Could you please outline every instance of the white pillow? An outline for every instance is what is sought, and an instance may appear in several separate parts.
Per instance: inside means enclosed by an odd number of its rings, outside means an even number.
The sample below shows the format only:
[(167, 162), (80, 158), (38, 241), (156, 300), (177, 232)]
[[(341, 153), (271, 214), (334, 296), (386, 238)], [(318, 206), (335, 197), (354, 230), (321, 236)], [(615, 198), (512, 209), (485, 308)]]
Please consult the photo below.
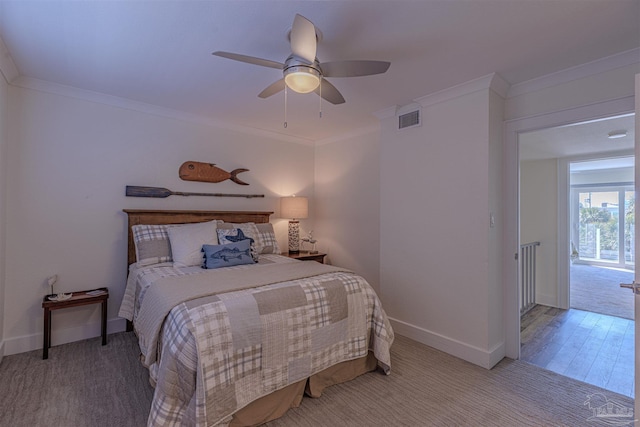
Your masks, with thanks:
[(217, 220), (207, 222), (179, 225), (168, 227), (167, 232), (169, 236), (174, 267), (202, 266), (203, 258), (202, 248), (204, 244), (213, 245), (218, 245), (216, 229)]

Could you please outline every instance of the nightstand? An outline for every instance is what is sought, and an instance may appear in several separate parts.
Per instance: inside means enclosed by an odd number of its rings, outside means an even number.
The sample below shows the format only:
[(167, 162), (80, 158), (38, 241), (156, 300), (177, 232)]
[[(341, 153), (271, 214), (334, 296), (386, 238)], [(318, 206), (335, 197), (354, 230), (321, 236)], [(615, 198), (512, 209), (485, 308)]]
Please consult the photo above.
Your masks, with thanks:
[(286, 252), (282, 253), (283, 256), (287, 256), (291, 258), (300, 260), (305, 261), (315, 261), (320, 263), (324, 263), (324, 257), (327, 255), (324, 253), (316, 253), (312, 254), (307, 251), (301, 251), (298, 253), (290, 253)]
[(48, 295), (43, 298), (42, 306), (44, 310), (44, 328), (43, 333), (44, 337), (43, 350), (43, 359), (48, 359), (48, 350), (51, 345), (51, 311), (66, 308), (86, 305), (100, 303), (102, 311), (101, 326), (102, 345), (106, 345), (107, 341), (106, 327), (107, 313), (107, 301), (109, 294), (107, 287), (93, 290), (73, 292), (71, 298), (60, 301), (53, 301), (48, 299)]

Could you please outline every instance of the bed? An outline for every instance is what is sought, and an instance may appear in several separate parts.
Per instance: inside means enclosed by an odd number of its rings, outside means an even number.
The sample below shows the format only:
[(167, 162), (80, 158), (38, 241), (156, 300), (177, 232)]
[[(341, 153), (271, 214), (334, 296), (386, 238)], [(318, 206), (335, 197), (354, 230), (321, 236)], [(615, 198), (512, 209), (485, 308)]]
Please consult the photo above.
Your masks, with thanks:
[[(155, 388), (148, 425), (248, 426), (261, 424), (282, 416), (287, 410), (300, 404), (304, 394), (318, 398), (327, 386), (347, 381), (370, 371), (391, 372), (390, 347), (393, 341), (393, 331), (377, 296), (365, 279), (347, 270), (310, 261), (299, 261), (280, 255), (268, 212), (172, 211), (124, 210), (128, 217), (128, 252), (129, 278), (119, 314), (136, 333), (140, 346), (142, 363), (149, 369), (150, 381)], [(223, 263), (223, 267), (206, 269), (187, 262), (181, 241), (188, 241), (191, 249), (198, 243), (205, 250), (218, 250), (213, 255), (205, 251), (205, 262)], [(197, 242), (206, 240), (211, 227), (221, 236), (232, 235), (236, 238), (231, 246), (202, 245)], [(228, 266), (218, 257), (221, 246), (231, 263), (248, 253), (248, 240), (237, 240), (251, 237), (251, 262)]]

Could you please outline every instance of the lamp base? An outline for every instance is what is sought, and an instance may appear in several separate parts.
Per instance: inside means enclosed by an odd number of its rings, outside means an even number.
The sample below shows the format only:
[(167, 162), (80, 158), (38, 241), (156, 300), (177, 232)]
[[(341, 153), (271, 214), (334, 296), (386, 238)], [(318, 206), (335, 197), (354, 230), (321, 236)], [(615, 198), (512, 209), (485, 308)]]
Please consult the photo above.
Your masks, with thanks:
[(288, 245), (289, 253), (300, 253), (299, 247), (300, 243), (299, 236), (299, 221), (295, 220), (290, 220), (288, 226)]

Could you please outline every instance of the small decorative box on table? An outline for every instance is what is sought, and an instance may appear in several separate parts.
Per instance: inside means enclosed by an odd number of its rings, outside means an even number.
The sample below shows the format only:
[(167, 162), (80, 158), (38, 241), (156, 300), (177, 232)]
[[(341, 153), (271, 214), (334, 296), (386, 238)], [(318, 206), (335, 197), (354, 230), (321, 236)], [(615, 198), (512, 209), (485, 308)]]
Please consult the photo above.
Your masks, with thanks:
[(92, 304), (101, 303), (101, 327), (102, 345), (106, 345), (107, 341), (107, 330), (106, 326), (107, 314), (107, 301), (109, 296), (109, 292), (107, 288), (99, 288), (99, 289), (74, 292), (70, 294), (71, 296), (65, 299), (57, 300), (52, 300), (48, 297), (53, 297), (53, 295), (48, 295), (43, 298), (42, 306), (44, 310), (44, 328), (43, 359), (48, 359), (48, 350), (51, 346), (51, 311), (65, 308), (81, 306)]

